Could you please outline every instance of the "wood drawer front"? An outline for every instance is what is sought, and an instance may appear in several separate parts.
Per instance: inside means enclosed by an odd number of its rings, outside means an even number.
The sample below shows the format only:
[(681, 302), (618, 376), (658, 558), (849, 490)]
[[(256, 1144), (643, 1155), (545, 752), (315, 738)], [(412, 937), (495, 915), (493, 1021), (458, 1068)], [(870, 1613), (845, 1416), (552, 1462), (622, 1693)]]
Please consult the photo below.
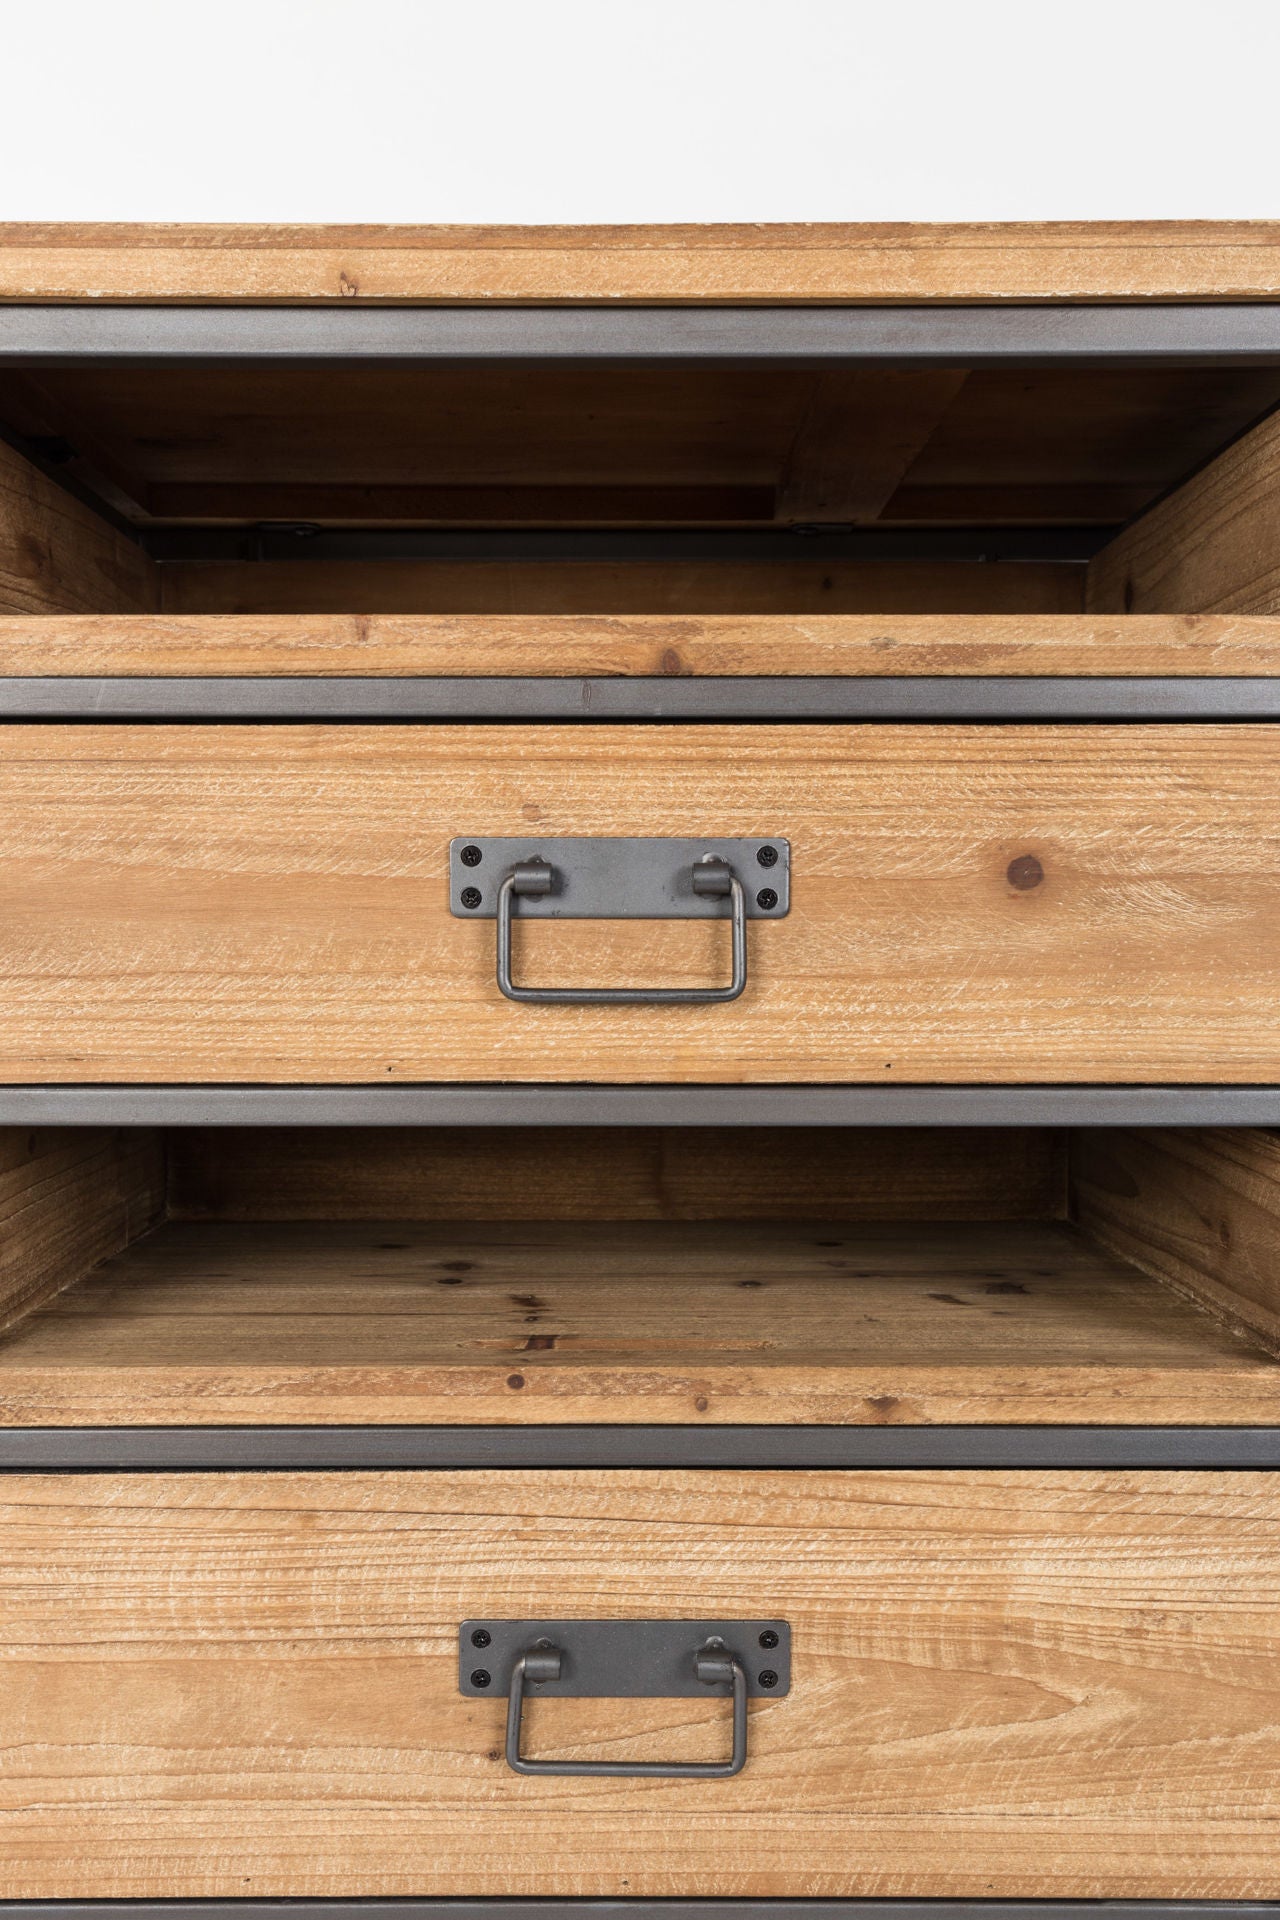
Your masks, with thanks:
[[(582, 1472), (18, 1476), (5, 1482), (0, 1574), (0, 1869), (9, 1898), (324, 1895), (1270, 1897), (1280, 1882), (1276, 1784), (1280, 1762), (1280, 1490), (1273, 1475), (1239, 1472)], [(455, 1635), (466, 1617), (786, 1617), (793, 1626), (792, 1693), (752, 1704), (748, 1768), (733, 1780), (519, 1778), (502, 1760), (503, 1701), (458, 1694)], [(710, 1757), (726, 1743), (725, 1701), (545, 1700), (530, 1714), (530, 1749), (585, 1758)]]
[[(980, 1081), (1280, 1081), (1280, 729), (1264, 724), (1124, 726), (94, 726), (0, 726), (0, 1078), (11, 1081)], [(528, 834), (786, 834), (794, 851), (790, 917), (749, 927), (751, 982), (740, 1002), (710, 1007), (537, 1007), (504, 1001), (494, 983), (494, 923), (452, 919), (447, 906), (447, 842), (456, 833)], [(549, 985), (704, 983), (728, 977), (727, 929), (704, 922), (526, 923), (517, 939), (519, 975)]]

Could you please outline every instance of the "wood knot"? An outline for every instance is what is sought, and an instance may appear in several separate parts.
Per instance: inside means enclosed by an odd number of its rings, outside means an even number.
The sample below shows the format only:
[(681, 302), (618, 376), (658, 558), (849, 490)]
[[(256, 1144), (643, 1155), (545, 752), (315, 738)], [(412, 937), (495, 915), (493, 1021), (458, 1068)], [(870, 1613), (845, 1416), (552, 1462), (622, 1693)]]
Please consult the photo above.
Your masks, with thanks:
[(1010, 885), (1021, 892), (1033, 889), (1041, 884), (1044, 878), (1044, 871), (1040, 860), (1032, 854), (1025, 854), (1017, 857), (1009, 863), (1007, 870), (1007, 879)]

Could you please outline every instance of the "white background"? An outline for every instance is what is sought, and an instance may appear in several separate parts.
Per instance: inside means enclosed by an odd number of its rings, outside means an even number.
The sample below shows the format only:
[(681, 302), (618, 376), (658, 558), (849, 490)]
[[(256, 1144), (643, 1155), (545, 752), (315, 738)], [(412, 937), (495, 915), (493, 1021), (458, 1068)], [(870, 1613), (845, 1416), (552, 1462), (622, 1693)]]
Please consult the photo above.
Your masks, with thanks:
[(253, 221), (524, 222), (1280, 217), (1280, 0), (1109, 0), (948, 0), (448, 0), (0, 0), (0, 219)]

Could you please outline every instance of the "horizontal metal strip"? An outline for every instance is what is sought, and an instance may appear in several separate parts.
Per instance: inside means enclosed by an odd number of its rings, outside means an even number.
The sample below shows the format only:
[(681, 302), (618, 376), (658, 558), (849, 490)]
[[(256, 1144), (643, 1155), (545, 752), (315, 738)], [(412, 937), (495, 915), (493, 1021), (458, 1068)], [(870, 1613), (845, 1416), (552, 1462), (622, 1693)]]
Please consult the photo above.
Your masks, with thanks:
[[(452, 838), (449, 851), (449, 905), (454, 918), (500, 921), (498, 944), (503, 945), (501, 926), (512, 919), (601, 920), (782, 920), (790, 913), (790, 844), (784, 835), (764, 830), (747, 839), (708, 834), (697, 839), (680, 836), (496, 836), (467, 832)], [(741, 881), (741, 899), (733, 904), (733, 877)], [(502, 902), (507, 881), (511, 888), (505, 909)]]
[(1090, 305), (623, 307), (371, 307), (16, 305), (0, 308), (0, 362), (32, 366), (110, 359), (256, 359), (445, 361), (517, 360), (789, 362), (871, 361), (904, 364), (1016, 364), (1043, 360), (1280, 364), (1280, 305), (1271, 303)]
[(940, 1126), (1280, 1126), (1280, 1085), (817, 1085), (504, 1083), (324, 1085), (95, 1083), (0, 1085), (0, 1125), (363, 1126)]
[(1154, 721), (1280, 718), (1280, 678), (897, 676), (586, 677), (473, 677), (191, 676), (181, 677), (0, 677), (0, 717), (12, 719), (323, 721), (737, 721), (750, 722), (1094, 720)]
[(859, 562), (1078, 563), (1090, 560), (1118, 531), (1114, 525), (992, 528), (948, 527), (772, 527), (753, 530), (656, 528), (637, 530), (561, 528), (521, 529), (338, 528), (302, 522), (249, 526), (151, 526), (135, 531), (149, 555), (159, 562), (273, 561), (431, 561), (474, 564), (501, 562), (771, 565), (804, 563), (813, 567)]
[(569, 1898), (514, 1897), (510, 1898), (200, 1899), (0, 1902), (0, 1914), (11, 1920), (109, 1920), (206, 1920), (223, 1913), (238, 1920), (413, 1920), (1095, 1920), (1225, 1920), (1277, 1920), (1280, 1901), (1164, 1900), (857, 1899)]
[(214, 1427), (28, 1428), (0, 1430), (0, 1471), (110, 1471), (681, 1468), (696, 1469), (1146, 1469), (1251, 1470), (1280, 1468), (1280, 1429), (1079, 1427), (513, 1426), (505, 1427)]
[(11, 1920), (168, 1920), (209, 1920), (220, 1914), (239, 1920), (413, 1920), (1095, 1920), (1225, 1920), (1277, 1920), (1280, 1901), (999, 1899), (822, 1899), (617, 1898), (613, 1899), (515, 1897), (509, 1898), (199, 1899), (0, 1902), (0, 1914)]

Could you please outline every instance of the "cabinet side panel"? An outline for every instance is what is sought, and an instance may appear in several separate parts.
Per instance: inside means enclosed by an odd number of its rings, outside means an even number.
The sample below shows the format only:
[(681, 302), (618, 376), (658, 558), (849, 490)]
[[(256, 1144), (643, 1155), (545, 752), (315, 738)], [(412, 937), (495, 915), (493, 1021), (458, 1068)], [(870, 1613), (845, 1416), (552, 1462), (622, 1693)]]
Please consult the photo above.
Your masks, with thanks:
[(7, 1326), (86, 1272), (94, 1263), (122, 1249), (160, 1217), (164, 1201), (163, 1155), (158, 1134), (150, 1129), (5, 1129), (0, 1130), (0, 1326)]
[(1086, 605), (1089, 613), (1280, 614), (1280, 416), (1277, 412), (1244, 436), (1194, 477), (1136, 521), (1098, 554), (1088, 567)]
[(1280, 1135), (1263, 1129), (1080, 1130), (1073, 1137), (1071, 1151), (1072, 1207), (1080, 1226), (1141, 1269), (1169, 1282), (1217, 1315), (1262, 1337), (1273, 1350), (1280, 1350)]
[(82, 613), (89, 614), (148, 613), (159, 609), (157, 567), (140, 548), (4, 443), (0, 441), (0, 614)]

